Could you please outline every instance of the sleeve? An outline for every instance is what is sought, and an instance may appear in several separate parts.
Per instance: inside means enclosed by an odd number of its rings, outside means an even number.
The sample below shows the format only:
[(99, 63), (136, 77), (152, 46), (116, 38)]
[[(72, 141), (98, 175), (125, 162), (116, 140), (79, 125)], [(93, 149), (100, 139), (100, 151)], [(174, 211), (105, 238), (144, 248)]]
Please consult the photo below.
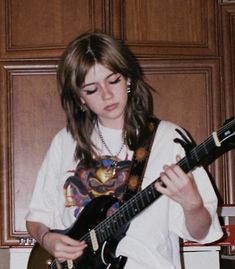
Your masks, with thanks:
[(54, 138), (47, 152), (40, 169), (39, 170), (36, 181), (29, 208), (28, 212), (26, 216), (26, 220), (31, 221), (40, 222), (51, 228), (54, 226), (53, 220), (56, 214), (56, 209), (58, 206), (57, 198), (58, 196), (58, 183), (60, 167), (61, 150), (61, 141), (60, 136), (58, 133)]
[[(189, 233), (186, 227), (184, 215), (182, 207), (174, 201), (170, 200), (170, 211), (169, 215), (170, 221), (169, 220), (170, 230), (175, 232), (177, 235), (186, 240), (195, 241), (202, 244), (209, 243), (219, 240), (223, 234), (218, 218), (217, 211), (218, 200), (213, 186), (209, 177), (207, 173), (203, 167), (198, 167), (192, 171), (194, 178), (200, 194), (201, 194), (205, 208), (207, 209), (211, 217), (212, 221), (210, 228), (206, 237), (201, 240), (195, 240)], [(186, 156), (185, 155), (184, 151), (180, 145), (176, 146), (174, 155), (176, 156), (178, 154), (182, 157)]]
[(175, 232), (179, 236), (183, 239), (197, 242), (203, 244), (210, 243), (216, 241), (222, 237), (223, 233), (218, 219), (217, 210), (217, 198), (208, 176), (203, 168), (198, 168), (193, 172), (195, 180), (204, 203), (204, 205), (207, 209), (211, 217), (212, 221), (211, 225), (207, 234), (202, 240), (195, 240), (189, 233), (185, 224), (185, 220), (183, 210), (180, 205), (172, 201), (171, 200), (170, 207), (170, 230)]

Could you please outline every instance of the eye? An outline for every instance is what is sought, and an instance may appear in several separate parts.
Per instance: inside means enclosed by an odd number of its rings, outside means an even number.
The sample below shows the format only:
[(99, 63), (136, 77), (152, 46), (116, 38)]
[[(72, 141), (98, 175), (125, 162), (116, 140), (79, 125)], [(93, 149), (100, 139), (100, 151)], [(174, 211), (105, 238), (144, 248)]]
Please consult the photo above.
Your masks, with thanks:
[(121, 79), (121, 75), (119, 75), (119, 76), (109, 81), (110, 84), (117, 84)]
[(83, 89), (83, 91), (87, 94), (85, 95), (90, 95), (94, 94), (97, 90), (97, 88), (93, 89)]

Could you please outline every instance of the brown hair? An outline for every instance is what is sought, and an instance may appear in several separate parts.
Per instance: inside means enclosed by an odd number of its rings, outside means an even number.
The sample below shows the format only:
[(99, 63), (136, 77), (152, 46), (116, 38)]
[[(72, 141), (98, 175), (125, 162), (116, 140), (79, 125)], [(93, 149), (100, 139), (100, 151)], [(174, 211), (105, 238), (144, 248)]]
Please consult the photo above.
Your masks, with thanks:
[(67, 129), (75, 140), (77, 144), (75, 152), (75, 160), (83, 159), (88, 166), (92, 165), (92, 157), (97, 155), (95, 151), (95, 146), (91, 140), (91, 135), (94, 127), (97, 121), (97, 116), (90, 110), (83, 111), (81, 102), (79, 96), (79, 92), (84, 82), (87, 72), (97, 63), (101, 64), (113, 72), (122, 74), (125, 79), (130, 79), (131, 83), (131, 91), (128, 95), (128, 102), (126, 107), (123, 134), (125, 134), (127, 144), (132, 151), (142, 143), (149, 135), (146, 123), (148, 119), (152, 114), (152, 97), (150, 92), (151, 88), (148, 84), (144, 82), (142, 73), (139, 65), (136, 59), (128, 49), (121, 42), (106, 34), (100, 33), (85, 33), (74, 40), (69, 44), (62, 57), (58, 69), (58, 76), (59, 90), (62, 106), (66, 114), (67, 122)]

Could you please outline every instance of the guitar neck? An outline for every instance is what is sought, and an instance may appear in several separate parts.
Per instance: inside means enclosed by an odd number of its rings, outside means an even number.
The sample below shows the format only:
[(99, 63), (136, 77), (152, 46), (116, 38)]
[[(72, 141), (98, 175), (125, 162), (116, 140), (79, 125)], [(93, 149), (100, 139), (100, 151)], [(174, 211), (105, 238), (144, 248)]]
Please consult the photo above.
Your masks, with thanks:
[[(128, 224), (132, 219), (162, 195), (156, 190), (154, 185), (156, 181), (160, 181), (159, 178), (149, 185), (143, 190), (135, 195), (123, 204), (112, 216), (108, 217), (100, 223), (94, 228), (98, 242), (101, 243), (105, 241), (113, 235), (117, 233), (123, 226)], [(235, 124), (235, 118), (233, 120), (224, 126), (216, 133), (214, 133), (210, 136), (202, 143), (194, 148), (183, 158), (177, 163), (182, 169), (186, 173), (190, 171), (197, 166), (199, 166), (204, 159), (206, 157), (216, 148), (221, 146), (222, 141), (226, 139), (229, 135), (234, 135), (234, 130), (232, 134), (229, 130), (230, 127)]]

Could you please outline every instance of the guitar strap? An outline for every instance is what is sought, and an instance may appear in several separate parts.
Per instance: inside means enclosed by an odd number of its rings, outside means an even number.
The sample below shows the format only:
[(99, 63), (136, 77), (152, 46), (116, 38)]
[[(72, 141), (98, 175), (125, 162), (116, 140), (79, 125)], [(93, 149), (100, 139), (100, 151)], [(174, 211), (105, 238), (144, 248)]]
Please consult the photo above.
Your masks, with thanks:
[(128, 200), (139, 191), (141, 190), (141, 186), (143, 179), (148, 160), (150, 155), (152, 144), (154, 140), (155, 134), (157, 130), (160, 120), (154, 117), (153, 117), (149, 119), (147, 128), (149, 129), (150, 133), (149, 139), (142, 145), (135, 150), (133, 155), (132, 162), (129, 174), (124, 192), (123, 198), (123, 202), (125, 202)]

